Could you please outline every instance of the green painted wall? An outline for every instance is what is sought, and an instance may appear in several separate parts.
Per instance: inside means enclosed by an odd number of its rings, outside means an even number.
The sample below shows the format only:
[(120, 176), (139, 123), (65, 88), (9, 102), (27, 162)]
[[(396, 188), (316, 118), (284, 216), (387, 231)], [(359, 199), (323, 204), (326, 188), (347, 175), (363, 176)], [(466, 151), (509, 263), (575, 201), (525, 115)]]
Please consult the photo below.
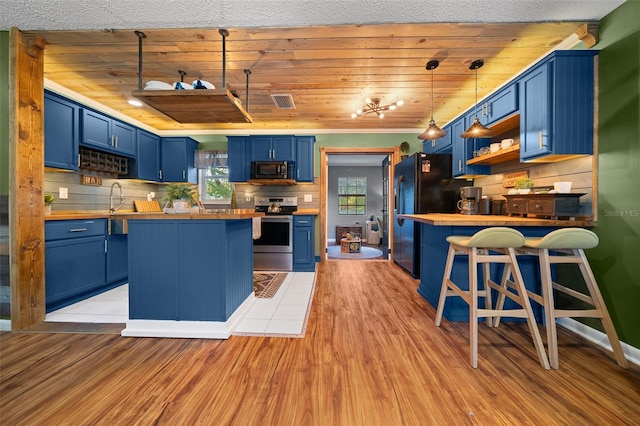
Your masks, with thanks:
[[(599, 31), (600, 42), (593, 48), (601, 50), (599, 57), (599, 110), (598, 223), (594, 230), (600, 238), (600, 246), (587, 252), (589, 259), (621, 340), (640, 349), (640, 235), (640, 151), (640, 19), (640, 0), (627, 2), (601, 20)], [(600, 329), (599, 321), (588, 321), (589, 324)]]
[(9, 165), (8, 161), (9, 151), (9, 73), (9, 31), (0, 31), (0, 195), (8, 195), (8, 191)]

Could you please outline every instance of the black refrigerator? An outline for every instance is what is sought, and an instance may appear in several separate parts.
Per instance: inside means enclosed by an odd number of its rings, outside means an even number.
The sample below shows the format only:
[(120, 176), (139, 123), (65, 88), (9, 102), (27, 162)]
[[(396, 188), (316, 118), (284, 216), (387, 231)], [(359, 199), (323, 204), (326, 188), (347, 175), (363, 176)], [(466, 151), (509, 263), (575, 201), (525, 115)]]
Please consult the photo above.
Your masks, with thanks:
[(452, 179), (452, 154), (435, 154), (415, 153), (395, 165), (394, 185), (395, 203), (394, 228), (393, 246), (392, 251), (394, 262), (416, 278), (420, 278), (420, 227), (413, 220), (405, 220), (397, 218), (397, 214), (440, 213), (457, 213), (457, 202), (460, 198), (460, 187), (472, 185), (470, 181)]

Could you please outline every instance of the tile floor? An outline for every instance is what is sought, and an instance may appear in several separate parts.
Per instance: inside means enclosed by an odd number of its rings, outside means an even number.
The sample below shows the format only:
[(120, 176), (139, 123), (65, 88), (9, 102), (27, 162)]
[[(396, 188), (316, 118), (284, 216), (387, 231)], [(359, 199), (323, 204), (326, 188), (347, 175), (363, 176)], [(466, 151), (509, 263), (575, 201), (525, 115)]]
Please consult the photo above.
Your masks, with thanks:
[[(315, 274), (311, 272), (290, 272), (276, 293), (272, 298), (257, 298), (237, 327), (233, 334), (248, 336), (270, 336), (303, 337), (306, 329), (306, 324), (315, 286)], [(128, 285), (126, 284), (72, 305), (60, 309), (47, 314), (45, 321), (50, 322), (124, 323), (128, 320)]]

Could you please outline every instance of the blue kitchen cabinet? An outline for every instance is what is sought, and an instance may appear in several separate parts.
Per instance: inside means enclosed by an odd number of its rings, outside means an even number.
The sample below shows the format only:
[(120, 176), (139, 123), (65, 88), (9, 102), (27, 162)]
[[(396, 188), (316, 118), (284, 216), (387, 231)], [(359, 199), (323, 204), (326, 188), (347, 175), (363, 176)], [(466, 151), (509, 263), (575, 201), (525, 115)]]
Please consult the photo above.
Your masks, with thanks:
[(161, 180), (164, 182), (181, 182), (197, 184), (198, 180), (197, 173), (194, 162), (195, 151), (197, 150), (198, 142), (191, 138), (187, 137), (166, 137), (161, 139)]
[(137, 128), (137, 139), (138, 139), (136, 160), (135, 165), (135, 173), (134, 177), (141, 180), (156, 181), (160, 180), (160, 137), (149, 132)]
[(105, 250), (106, 220), (101, 218), (94, 220), (76, 220), (46, 221), (45, 226), (45, 280), (46, 310), (49, 312), (78, 301), (104, 290), (106, 283), (105, 278), (106, 256)]
[(229, 182), (246, 182), (250, 177), (250, 154), (249, 137), (239, 136), (228, 136), (227, 139), (228, 165), (228, 178)]
[(126, 282), (128, 275), (128, 249), (127, 234), (114, 234), (107, 237), (106, 278), (107, 285), (116, 283), (120, 284)]
[(594, 58), (599, 52), (590, 50), (570, 50), (566, 51), (554, 51), (519, 77), (520, 97), (520, 162), (547, 162), (570, 158), (575, 155), (593, 155), (594, 119)]
[(295, 180), (298, 182), (314, 182), (314, 152), (315, 136), (297, 136), (295, 139), (296, 145), (295, 149), (296, 153), (295, 167), (296, 169)]
[(454, 121), (451, 126), (452, 140), (452, 168), (453, 176), (458, 178), (479, 176), (490, 174), (490, 166), (482, 165), (467, 165), (467, 160), (473, 158), (473, 151), (490, 144), (490, 139), (465, 139), (460, 136), (472, 122), (466, 123), (465, 118), (461, 117)]
[(315, 271), (314, 236), (314, 215), (295, 215), (293, 227), (293, 271)]
[(250, 161), (295, 161), (295, 145), (294, 136), (288, 136), (251, 136), (250, 138), (251, 154)]
[(136, 129), (130, 125), (103, 114), (87, 108), (82, 108), (81, 121), (81, 132), (82, 136), (80, 144), (116, 154), (133, 157), (136, 155)]
[(80, 132), (80, 119), (79, 115), (80, 107), (79, 105), (53, 93), (45, 91), (44, 98), (44, 155), (45, 167), (70, 170), (78, 170), (78, 163)]
[(518, 84), (514, 81), (509, 84), (479, 103), (478, 105), (473, 107), (465, 114), (467, 122), (467, 127), (473, 123), (473, 120), (476, 115), (481, 123), (488, 127), (511, 115), (515, 114), (518, 110)]
[(426, 154), (441, 153), (448, 154), (452, 153), (452, 147), (453, 135), (451, 130), (451, 126), (446, 126), (442, 129), (448, 133), (443, 137), (438, 139), (432, 140), (423, 140), (423, 152), (428, 153)]

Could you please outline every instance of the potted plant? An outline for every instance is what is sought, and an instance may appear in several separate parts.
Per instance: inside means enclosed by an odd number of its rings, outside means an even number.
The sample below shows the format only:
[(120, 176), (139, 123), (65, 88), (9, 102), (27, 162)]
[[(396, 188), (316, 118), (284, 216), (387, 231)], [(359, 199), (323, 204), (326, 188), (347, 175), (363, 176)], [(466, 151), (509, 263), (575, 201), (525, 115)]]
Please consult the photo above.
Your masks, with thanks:
[(44, 194), (45, 214), (46, 215), (51, 215), (52, 205), (52, 203), (57, 200), (56, 199), (53, 195), (52, 193), (48, 192)]
[(525, 177), (521, 178), (517, 178), (514, 183), (514, 186), (516, 190), (517, 190), (519, 194), (526, 194), (530, 193), (534, 186), (534, 183), (532, 179)]
[(189, 208), (196, 204), (196, 193), (192, 186), (188, 184), (168, 184), (166, 187), (166, 195), (164, 198), (165, 206), (176, 208)]
[(399, 147), (401, 152), (401, 159), (404, 159), (408, 157), (408, 152), (410, 148), (410, 146), (408, 142), (407, 141), (403, 141), (400, 145)]

